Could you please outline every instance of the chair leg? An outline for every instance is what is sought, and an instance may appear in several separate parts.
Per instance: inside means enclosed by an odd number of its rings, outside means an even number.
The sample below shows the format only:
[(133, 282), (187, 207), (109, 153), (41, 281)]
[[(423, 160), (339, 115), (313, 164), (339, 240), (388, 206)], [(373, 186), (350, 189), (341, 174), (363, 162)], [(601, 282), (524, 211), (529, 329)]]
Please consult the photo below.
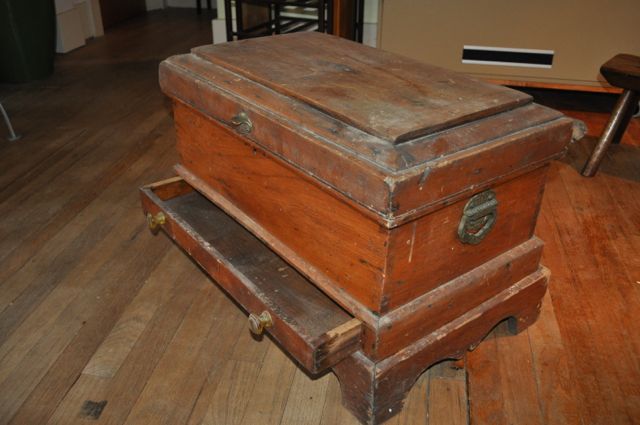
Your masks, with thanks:
[(582, 171), (582, 176), (591, 177), (595, 175), (604, 156), (609, 145), (613, 142), (616, 137), (620, 138), (626, 129), (621, 127), (624, 123), (628, 123), (627, 116), (631, 111), (638, 99), (638, 93), (630, 90), (625, 90), (619, 98), (616, 104), (608, 122), (594, 150)]

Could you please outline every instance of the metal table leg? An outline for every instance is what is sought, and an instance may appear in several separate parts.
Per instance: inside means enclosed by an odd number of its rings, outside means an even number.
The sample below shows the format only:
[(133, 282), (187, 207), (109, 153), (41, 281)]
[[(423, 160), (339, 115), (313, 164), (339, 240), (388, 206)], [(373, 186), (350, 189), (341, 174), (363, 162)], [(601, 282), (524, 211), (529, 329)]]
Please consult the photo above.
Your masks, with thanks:
[(3, 116), (5, 122), (9, 131), (9, 135), (8, 140), (10, 141), (14, 141), (18, 140), (22, 137), (21, 136), (16, 134), (12, 126), (9, 118), (1, 102), (0, 105), (0, 112)]

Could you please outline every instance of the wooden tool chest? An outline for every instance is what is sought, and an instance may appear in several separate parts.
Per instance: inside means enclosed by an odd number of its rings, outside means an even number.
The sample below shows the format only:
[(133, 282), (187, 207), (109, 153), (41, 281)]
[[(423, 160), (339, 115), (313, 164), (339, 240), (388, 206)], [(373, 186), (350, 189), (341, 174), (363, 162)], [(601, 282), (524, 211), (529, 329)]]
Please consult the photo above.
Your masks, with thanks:
[(175, 168), (180, 177), (141, 188), (143, 207), (152, 228), (162, 228), (249, 313), (249, 328), (256, 333), (267, 332), (311, 374), (332, 369), (341, 383), (344, 404), (365, 424), (379, 423), (397, 413), (408, 390), (426, 368), (439, 360), (461, 356), (502, 319), (509, 319), (514, 331), (522, 330), (537, 318), (549, 273), (539, 265), (542, 242), (533, 235), (549, 162), (562, 154), (571, 136), (571, 121), (553, 110), (534, 104), (527, 95), (324, 34), (298, 33), (195, 48), (190, 54), (172, 57), (160, 64), (160, 85), (173, 100), (180, 163)]

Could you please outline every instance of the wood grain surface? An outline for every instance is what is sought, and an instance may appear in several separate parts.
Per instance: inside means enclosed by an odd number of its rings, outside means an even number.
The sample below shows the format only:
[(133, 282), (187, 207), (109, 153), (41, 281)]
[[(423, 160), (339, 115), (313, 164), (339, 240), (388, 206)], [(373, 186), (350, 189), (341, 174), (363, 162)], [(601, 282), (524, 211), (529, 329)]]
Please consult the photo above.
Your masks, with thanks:
[[(172, 165), (178, 161), (170, 107), (157, 85), (158, 61), (210, 41), (210, 20), (199, 20), (193, 10), (165, 10), (131, 21), (78, 50), (57, 58), (55, 74), (48, 80), (16, 86), (0, 86), (0, 97), (22, 139), (17, 143), (0, 142), (0, 424), (34, 424), (278, 424), (351, 425), (357, 422), (341, 405), (340, 386), (332, 373), (312, 381), (268, 338), (256, 343), (246, 331), (246, 316), (178, 249), (163, 238), (149, 234), (139, 207), (137, 187), (173, 175)], [(410, 392), (403, 411), (387, 423), (395, 425), (504, 424), (637, 424), (640, 417), (640, 342), (636, 324), (640, 321), (640, 167), (640, 124), (634, 119), (620, 145), (611, 147), (596, 178), (585, 180), (578, 174), (607, 119), (607, 114), (580, 111), (580, 107), (567, 113), (588, 123), (589, 137), (571, 147), (565, 161), (551, 164), (536, 235), (546, 242), (542, 261), (553, 273), (538, 322), (514, 338), (502, 324), (461, 363), (438, 364), (422, 375)], [(89, 400), (95, 407), (106, 401), (102, 410), (83, 408)]]
[(336, 301), (351, 308), (349, 297), (373, 311), (378, 311), (382, 288), (382, 272), (385, 261), (387, 230), (359, 212), (343, 199), (337, 199), (333, 193), (267, 152), (249, 144), (236, 134), (220, 126), (214, 121), (177, 103), (175, 107), (176, 129), (180, 159), (179, 174), (261, 238), (274, 250), (292, 261), (296, 267), (325, 289), (332, 284), (337, 290)]
[(285, 94), (298, 99), (365, 132), (395, 144), (456, 125), (485, 117), (530, 102), (530, 97), (521, 92), (480, 82), (471, 78), (394, 54), (385, 52), (341, 38), (315, 32), (304, 32), (235, 43), (200, 47), (193, 50), (195, 54)]

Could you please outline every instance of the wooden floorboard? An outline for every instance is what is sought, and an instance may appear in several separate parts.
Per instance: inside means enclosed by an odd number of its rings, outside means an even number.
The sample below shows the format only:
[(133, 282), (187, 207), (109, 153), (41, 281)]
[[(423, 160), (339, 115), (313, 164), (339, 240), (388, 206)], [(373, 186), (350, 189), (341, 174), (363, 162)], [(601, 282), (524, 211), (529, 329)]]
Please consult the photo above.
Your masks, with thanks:
[[(49, 79), (21, 85), (0, 85), (0, 97), (22, 139), (12, 143), (0, 141), (0, 314), (0, 424), (189, 424), (354, 425), (358, 423), (341, 404), (340, 384), (333, 375), (309, 377), (270, 339), (255, 340), (247, 331), (245, 315), (205, 274), (162, 234), (154, 236), (146, 228), (139, 205), (137, 186), (174, 175), (170, 167), (177, 161), (170, 105), (157, 86), (158, 61), (211, 40), (210, 21), (191, 10), (167, 9), (127, 22), (78, 50), (56, 58), (56, 72)], [(578, 174), (608, 116), (578, 105), (565, 113), (588, 123), (589, 137), (571, 146), (565, 159), (552, 164), (536, 234), (546, 242), (542, 261), (553, 273), (538, 322), (517, 336), (509, 335), (505, 324), (498, 325), (463, 362), (442, 362), (424, 373), (410, 392), (403, 411), (387, 423), (391, 425), (525, 424), (640, 424), (640, 255), (640, 123), (635, 118), (620, 145), (611, 147), (597, 177), (587, 180)]]

